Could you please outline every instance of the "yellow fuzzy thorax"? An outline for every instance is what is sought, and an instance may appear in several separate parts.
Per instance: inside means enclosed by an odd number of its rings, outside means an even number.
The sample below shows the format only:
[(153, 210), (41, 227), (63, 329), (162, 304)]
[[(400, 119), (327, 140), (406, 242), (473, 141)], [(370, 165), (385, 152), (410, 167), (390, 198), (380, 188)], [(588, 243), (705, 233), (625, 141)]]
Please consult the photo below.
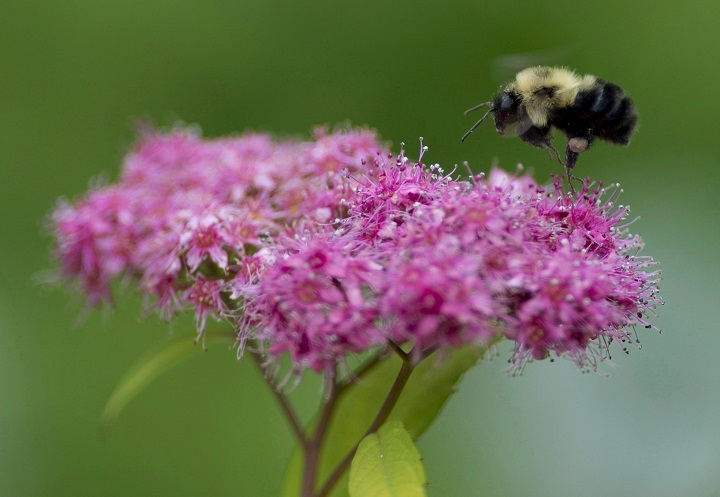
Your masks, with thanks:
[[(596, 83), (597, 78), (591, 75), (579, 76), (569, 69), (551, 67), (538, 66), (524, 69), (516, 75), (516, 79), (507, 88), (517, 91), (521, 97), (527, 113), (534, 125), (541, 127), (547, 126), (550, 113), (553, 109), (569, 107), (573, 104), (579, 91), (589, 88)], [(551, 94), (545, 91), (538, 90), (551, 89)]]

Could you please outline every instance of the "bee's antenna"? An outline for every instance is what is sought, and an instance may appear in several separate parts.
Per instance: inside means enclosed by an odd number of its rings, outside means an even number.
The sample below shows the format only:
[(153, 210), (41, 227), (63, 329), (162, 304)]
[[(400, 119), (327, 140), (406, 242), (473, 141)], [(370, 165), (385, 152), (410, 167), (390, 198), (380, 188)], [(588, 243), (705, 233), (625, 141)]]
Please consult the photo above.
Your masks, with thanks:
[(486, 102), (474, 106), (464, 112), (464, 115), (468, 116), (467, 115), (485, 106), (492, 106), (494, 102)]
[[(484, 121), (490, 113), (496, 110), (495, 107), (491, 107), (463, 136), (461, 139), (462, 142)], [(465, 115), (481, 107), (488, 105), (492, 105), (492, 102), (488, 102), (486, 103), (480, 104), (466, 111)]]

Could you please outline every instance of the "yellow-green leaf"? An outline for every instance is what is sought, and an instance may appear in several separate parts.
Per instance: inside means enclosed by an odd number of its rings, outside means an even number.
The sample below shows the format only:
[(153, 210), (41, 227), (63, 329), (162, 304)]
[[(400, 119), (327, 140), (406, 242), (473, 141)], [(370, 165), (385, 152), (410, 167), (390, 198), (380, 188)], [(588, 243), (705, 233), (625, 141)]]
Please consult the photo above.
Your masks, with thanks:
[(385, 423), (376, 433), (369, 435), (362, 441), (352, 462), (349, 480), (349, 497), (426, 497), (426, 477), (420, 454), (402, 423), (398, 421)]

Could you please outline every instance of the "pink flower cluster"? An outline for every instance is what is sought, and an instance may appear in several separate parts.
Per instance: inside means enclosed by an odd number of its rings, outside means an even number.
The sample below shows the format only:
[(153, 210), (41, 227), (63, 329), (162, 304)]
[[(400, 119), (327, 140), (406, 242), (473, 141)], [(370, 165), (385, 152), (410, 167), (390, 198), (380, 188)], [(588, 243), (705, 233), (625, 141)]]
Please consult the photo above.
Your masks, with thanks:
[(626, 207), (616, 205), (619, 189), (585, 184), (576, 195), (566, 194), (559, 179), (545, 189), (526, 176), (516, 177), (497, 170), (462, 182), (435, 165), (429, 166), (389, 154), (369, 130), (317, 131), (313, 142), (274, 142), (266, 135), (254, 134), (207, 141), (184, 129), (166, 134), (148, 133), (127, 157), (119, 184), (94, 190), (72, 204), (62, 201), (53, 214), (57, 257), (65, 274), (81, 283), (91, 305), (110, 300), (109, 282), (120, 275), (136, 277), (151, 306), (167, 318), (184, 309), (194, 310), (199, 334), (205, 330), (207, 318), (226, 319), (236, 327), (241, 344), (249, 338), (262, 342), (272, 358), (288, 352), (297, 368), (324, 370), (351, 354), (392, 342), (413, 342), (417, 351), (487, 342), (500, 333), (515, 342), (514, 367), (552, 355), (571, 357), (579, 366), (592, 368), (607, 356), (610, 342), (633, 342), (628, 329), (651, 326), (646, 318), (661, 301), (657, 294), (659, 272), (651, 258), (637, 255), (642, 241), (626, 232)]

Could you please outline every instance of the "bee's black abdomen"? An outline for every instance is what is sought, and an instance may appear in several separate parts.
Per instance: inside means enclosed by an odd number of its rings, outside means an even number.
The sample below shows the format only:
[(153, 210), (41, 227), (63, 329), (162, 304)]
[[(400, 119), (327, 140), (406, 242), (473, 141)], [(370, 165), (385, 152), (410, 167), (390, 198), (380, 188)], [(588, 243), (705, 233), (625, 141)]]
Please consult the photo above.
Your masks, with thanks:
[(579, 92), (573, 106), (576, 113), (576, 121), (584, 122), (593, 129), (593, 133), (597, 138), (617, 144), (627, 145), (637, 123), (637, 114), (631, 99), (625, 95), (622, 89), (614, 84), (598, 79), (595, 85), (588, 89)]
[(637, 123), (637, 116), (634, 112), (631, 116), (626, 117), (623, 123), (614, 128), (609, 132), (598, 133), (598, 137), (616, 144), (625, 145), (629, 143), (631, 137), (635, 130)]

